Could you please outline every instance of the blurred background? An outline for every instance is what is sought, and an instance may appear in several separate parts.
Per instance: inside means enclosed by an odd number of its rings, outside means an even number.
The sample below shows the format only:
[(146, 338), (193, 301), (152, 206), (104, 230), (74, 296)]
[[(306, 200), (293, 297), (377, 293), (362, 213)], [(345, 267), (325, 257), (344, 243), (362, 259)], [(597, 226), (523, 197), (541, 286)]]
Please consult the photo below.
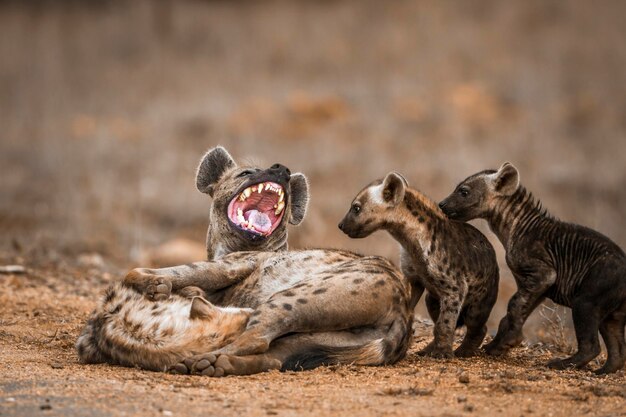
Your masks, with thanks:
[[(267, 166), (278, 161), (310, 177), (312, 197), (307, 219), (289, 235), (293, 247), (338, 247), (397, 258), (398, 246), (383, 232), (359, 242), (349, 240), (336, 227), (358, 189), (391, 170), (401, 171), (413, 186), (439, 201), (466, 175), (510, 161), (519, 167), (523, 181), (557, 217), (599, 229), (624, 248), (626, 237), (626, 2), (616, 1), (392, 1), (209, 1), (191, 0), (77, 1), (0, 1), (0, 248), (3, 260), (34, 266), (82, 261), (128, 268), (146, 261), (146, 255), (163, 243), (182, 238), (203, 243), (209, 198), (195, 190), (195, 167), (205, 150), (220, 143), (236, 158)], [(493, 317), (501, 317), (514, 284), (504, 263), (503, 250), (481, 221), (477, 224), (495, 244), (502, 267), (502, 295)]]

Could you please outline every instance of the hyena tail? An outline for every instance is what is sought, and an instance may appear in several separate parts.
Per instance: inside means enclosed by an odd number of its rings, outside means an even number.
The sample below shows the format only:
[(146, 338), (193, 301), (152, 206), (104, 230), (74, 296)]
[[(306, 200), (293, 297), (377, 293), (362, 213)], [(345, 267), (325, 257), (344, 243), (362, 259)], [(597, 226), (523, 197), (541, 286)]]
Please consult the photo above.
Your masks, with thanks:
[(309, 370), (323, 365), (346, 364), (367, 365), (374, 366), (394, 363), (404, 357), (409, 346), (412, 334), (412, 315), (408, 320), (401, 318), (396, 319), (389, 328), (384, 337), (375, 339), (361, 345), (351, 346), (336, 346), (312, 345), (290, 356), (283, 362), (282, 371), (293, 370), (291, 371)]

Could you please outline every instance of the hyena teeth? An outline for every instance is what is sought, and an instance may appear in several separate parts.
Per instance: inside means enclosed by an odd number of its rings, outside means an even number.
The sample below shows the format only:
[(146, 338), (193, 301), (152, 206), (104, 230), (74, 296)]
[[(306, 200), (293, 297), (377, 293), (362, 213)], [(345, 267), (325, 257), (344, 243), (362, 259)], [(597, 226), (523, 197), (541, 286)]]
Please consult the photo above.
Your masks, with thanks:
[(284, 198), (284, 194), (280, 193), (279, 194), (279, 203), (283, 202)]
[(266, 191), (271, 188), (271, 186), (268, 182), (265, 186), (265, 189)]
[(275, 211), (275, 215), (279, 215), (282, 211), (283, 210), (285, 205), (284, 202), (279, 202)]
[(246, 221), (243, 215), (243, 212), (241, 208), (238, 208), (237, 213), (237, 220), (242, 224)]
[(250, 187), (246, 188), (243, 192), (243, 196), (244, 194), (245, 198), (247, 198), (251, 195), (252, 191)]
[(258, 193), (260, 194), (263, 190), (263, 183), (260, 183), (258, 186)]

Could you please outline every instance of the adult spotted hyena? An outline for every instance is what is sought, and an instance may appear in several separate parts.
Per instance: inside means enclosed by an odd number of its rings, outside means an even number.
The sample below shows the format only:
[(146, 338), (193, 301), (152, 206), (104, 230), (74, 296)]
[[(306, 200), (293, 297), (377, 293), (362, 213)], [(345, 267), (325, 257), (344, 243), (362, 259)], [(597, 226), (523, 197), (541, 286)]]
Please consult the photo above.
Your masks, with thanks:
[(600, 374), (614, 372), (623, 368), (626, 358), (625, 326), (626, 322), (626, 253), (612, 241), (598, 232), (585, 227), (561, 221), (551, 216), (520, 182), (518, 170), (512, 164), (504, 163), (499, 170), (486, 170), (468, 177), (457, 186), (453, 193), (440, 203), (442, 210), (451, 218), (465, 221), (477, 218), (485, 218), (506, 249), (506, 260), (519, 288), (509, 301), (507, 313), (500, 323), (496, 337), (487, 347), (487, 353), (499, 355), (523, 341), (522, 327), (531, 312), (547, 297), (559, 304), (571, 307), (579, 350), (571, 357), (550, 361), (549, 366), (554, 368), (583, 367), (600, 353), (598, 329), (604, 340), (608, 354), (607, 362), (596, 372)]
[[(237, 166), (225, 150), (217, 148), (206, 155), (198, 170), (197, 187), (212, 196), (211, 219), (207, 240), (209, 261), (162, 269), (137, 269), (130, 272), (121, 285), (126, 290), (148, 295), (135, 308), (144, 309), (151, 303), (157, 317), (161, 309), (153, 305), (180, 303), (185, 297), (194, 297), (188, 308), (164, 309), (176, 318), (189, 317), (193, 302), (213, 310), (218, 305), (241, 309), (223, 312), (237, 317), (250, 316), (239, 336), (209, 340), (203, 348), (171, 349), (167, 352), (159, 351), (168, 330), (155, 324), (167, 321), (163, 317), (152, 322), (140, 321), (140, 330), (147, 328), (152, 334), (137, 333), (118, 315), (125, 310), (124, 304), (136, 299), (116, 295), (105, 298), (106, 308), (98, 308), (78, 342), (79, 356), (86, 362), (102, 361), (164, 370), (174, 364), (174, 371), (198, 373), (212, 376), (255, 373), (270, 369), (309, 369), (323, 364), (342, 363), (377, 365), (394, 362), (404, 356), (410, 342), (412, 315), (409, 307), (410, 288), (404, 276), (388, 261), (379, 257), (365, 257), (344, 251), (328, 250), (286, 251), (286, 221), (297, 224), (304, 218), (308, 196), (305, 178), (300, 175), (292, 188), (293, 177), (287, 168), (277, 164), (266, 170)], [(136, 343), (154, 344), (150, 355), (135, 355)], [(113, 330), (128, 337), (112, 337)]]

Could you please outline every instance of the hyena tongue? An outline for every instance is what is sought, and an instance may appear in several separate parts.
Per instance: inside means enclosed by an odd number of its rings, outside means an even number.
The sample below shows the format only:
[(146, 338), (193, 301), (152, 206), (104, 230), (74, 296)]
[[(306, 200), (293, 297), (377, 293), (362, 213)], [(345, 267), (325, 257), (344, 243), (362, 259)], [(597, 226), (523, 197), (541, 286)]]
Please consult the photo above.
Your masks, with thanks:
[(259, 232), (264, 233), (268, 232), (271, 229), (272, 223), (268, 215), (262, 212), (255, 210), (251, 210), (245, 214), (247, 214), (247, 219), (252, 226)]

